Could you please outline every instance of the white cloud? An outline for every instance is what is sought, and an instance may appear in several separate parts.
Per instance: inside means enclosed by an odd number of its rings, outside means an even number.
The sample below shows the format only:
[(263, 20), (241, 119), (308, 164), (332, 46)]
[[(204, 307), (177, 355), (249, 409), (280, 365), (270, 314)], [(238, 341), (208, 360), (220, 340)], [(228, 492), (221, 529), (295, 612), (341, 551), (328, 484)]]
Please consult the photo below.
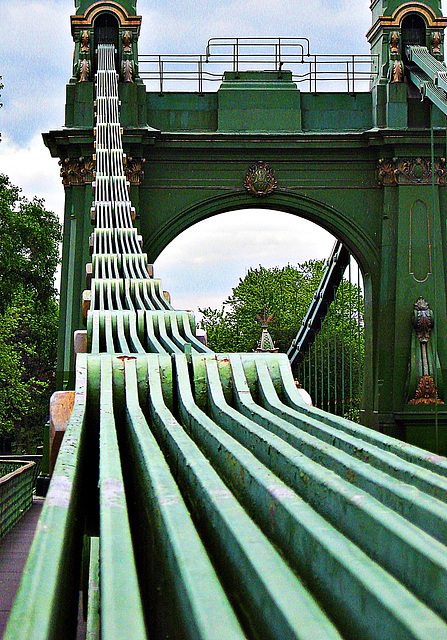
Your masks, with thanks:
[(49, 151), (44, 145), (40, 135), (36, 135), (26, 147), (21, 147), (12, 141), (6, 136), (2, 136), (2, 141), (0, 145), (0, 172), (8, 175), (12, 184), (19, 186), (22, 190), (22, 195), (30, 199), (36, 196), (44, 199), (47, 209), (54, 211), (62, 222), (64, 202), (64, 192), (59, 173), (58, 161), (50, 157)]
[(260, 264), (266, 267), (283, 266), (300, 262), (313, 258), (327, 258), (335, 240), (330, 234), (308, 221), (283, 212), (251, 209), (224, 213), (195, 225), (176, 238), (162, 253), (154, 264), (155, 276), (162, 279), (164, 288), (172, 294), (174, 307), (191, 309), (197, 312), (198, 308), (208, 306), (220, 307), (249, 268), (255, 268)]
[(71, 37), (69, 16), (73, 11), (73, 3), (69, 0), (36, 0), (18, 3), (10, 0), (2, 0), (0, 6), (0, 73), (3, 78), (4, 89), (2, 93), (1, 131), (24, 147), (39, 131), (63, 124), (65, 90), (64, 86), (71, 74), (71, 54), (73, 46)]

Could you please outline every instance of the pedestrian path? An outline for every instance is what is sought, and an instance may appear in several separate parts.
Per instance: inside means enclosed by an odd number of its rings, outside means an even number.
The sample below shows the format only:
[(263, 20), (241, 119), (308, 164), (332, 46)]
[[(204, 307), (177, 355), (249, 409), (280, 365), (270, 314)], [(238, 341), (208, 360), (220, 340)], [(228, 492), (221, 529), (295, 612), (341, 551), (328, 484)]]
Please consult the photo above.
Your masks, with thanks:
[(9, 615), (33, 538), (37, 523), (42, 507), (44, 499), (34, 497), (32, 506), (19, 522), (15, 525), (11, 531), (0, 540), (0, 638), (2, 637)]

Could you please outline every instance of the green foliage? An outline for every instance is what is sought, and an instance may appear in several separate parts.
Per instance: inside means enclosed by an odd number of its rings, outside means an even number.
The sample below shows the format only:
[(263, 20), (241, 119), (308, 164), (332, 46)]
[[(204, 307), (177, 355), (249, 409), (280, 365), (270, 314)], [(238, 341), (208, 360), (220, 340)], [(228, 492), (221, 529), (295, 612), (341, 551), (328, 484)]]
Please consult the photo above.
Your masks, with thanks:
[(363, 325), (364, 303), (360, 288), (344, 279), (337, 291), (336, 304), (332, 304), (313, 345), (302, 362), (297, 367), (296, 375), (302, 387), (311, 394), (314, 404), (321, 408), (358, 422), (360, 415), (360, 401), (362, 390), (364, 350), (364, 329)]
[(42, 439), (43, 427), (48, 411), (49, 397), (53, 389), (56, 359), (57, 321), (58, 311), (54, 286), (54, 275), (58, 260), (58, 246), (61, 236), (60, 225), (55, 215), (45, 210), (43, 202), (35, 198), (31, 202), (21, 196), (19, 189), (11, 184), (6, 176), (0, 175), (0, 282), (0, 434), (13, 436), (19, 451), (25, 449), (30, 452)]
[(54, 213), (46, 211), (43, 201), (35, 198), (31, 202), (20, 195), (20, 189), (12, 185), (6, 176), (0, 174), (0, 254), (2, 258), (0, 262), (0, 313), (4, 313), (7, 306), (11, 301), (18, 282), (28, 291), (36, 293), (36, 303), (43, 303), (54, 295), (54, 275), (58, 262), (58, 245), (61, 236), (60, 225)]
[(208, 308), (200, 310), (203, 315), (201, 327), (206, 330), (209, 347), (219, 352), (248, 352), (254, 350), (261, 333), (261, 329), (257, 316), (263, 316), (264, 305), (269, 314), (274, 314), (268, 328), (277, 348), (282, 352), (287, 350), (299, 327), (321, 278), (324, 267), (323, 261), (310, 260), (295, 267), (290, 265), (268, 269), (261, 266), (255, 269), (250, 269), (246, 275), (233, 290), (232, 295), (225, 301), (223, 309), (219, 311)]
[[(254, 351), (261, 334), (261, 328), (257, 316), (263, 316), (264, 305), (268, 314), (274, 315), (267, 327), (279, 351), (286, 352), (300, 327), (322, 277), (324, 269), (324, 261), (311, 260), (298, 265), (267, 269), (261, 266), (249, 270), (245, 278), (241, 279), (220, 311), (209, 308), (199, 310), (203, 315), (200, 326), (207, 331), (208, 345), (217, 352), (247, 352)], [(359, 420), (359, 390), (361, 383), (364, 352), (363, 341), (363, 298), (359, 288), (344, 280), (338, 290), (336, 305), (332, 305), (313, 347), (303, 363), (296, 368), (295, 375), (300, 385), (311, 393), (314, 403), (323, 408)]]

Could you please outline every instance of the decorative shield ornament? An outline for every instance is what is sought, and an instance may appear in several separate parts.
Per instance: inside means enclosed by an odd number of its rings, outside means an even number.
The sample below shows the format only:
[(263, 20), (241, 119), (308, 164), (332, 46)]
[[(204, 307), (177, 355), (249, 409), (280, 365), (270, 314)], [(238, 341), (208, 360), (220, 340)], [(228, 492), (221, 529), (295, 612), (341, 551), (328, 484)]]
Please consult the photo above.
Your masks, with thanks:
[(277, 182), (274, 171), (271, 168), (265, 161), (259, 161), (250, 166), (245, 176), (244, 185), (245, 189), (254, 197), (264, 197), (269, 195), (277, 189)]

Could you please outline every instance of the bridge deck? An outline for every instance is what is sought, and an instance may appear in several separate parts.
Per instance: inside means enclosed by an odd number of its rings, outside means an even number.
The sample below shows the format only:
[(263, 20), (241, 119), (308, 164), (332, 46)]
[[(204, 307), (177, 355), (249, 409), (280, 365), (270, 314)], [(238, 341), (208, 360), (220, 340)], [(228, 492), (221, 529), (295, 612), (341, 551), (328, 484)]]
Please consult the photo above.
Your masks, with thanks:
[(43, 499), (38, 498), (34, 498), (32, 507), (14, 527), (9, 533), (0, 540), (0, 637), (2, 637), (9, 615), (31, 545), (37, 524), (43, 505)]

